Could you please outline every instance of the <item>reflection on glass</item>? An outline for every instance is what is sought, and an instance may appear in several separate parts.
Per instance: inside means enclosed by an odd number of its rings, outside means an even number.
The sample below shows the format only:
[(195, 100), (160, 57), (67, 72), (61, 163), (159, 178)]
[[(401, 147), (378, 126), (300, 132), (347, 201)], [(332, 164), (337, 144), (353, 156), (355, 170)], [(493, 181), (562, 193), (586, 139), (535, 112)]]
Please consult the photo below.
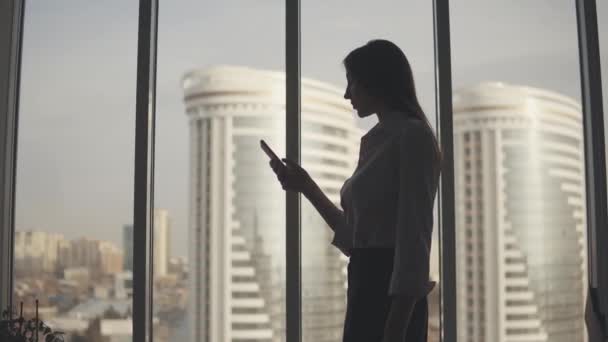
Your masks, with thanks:
[[(376, 116), (361, 119), (356, 116), (349, 101), (343, 99), (346, 83), (346, 78), (342, 60), (352, 50), (370, 40), (379, 38), (391, 40), (403, 50), (412, 65), (419, 99), (431, 123), (435, 127), (433, 38), (432, 3), (427, 1), (395, 2), (391, 1), (365, 2), (354, 2), (347, 7), (338, 2), (306, 1), (302, 3), (302, 89), (302, 164), (326, 195), (340, 208), (340, 190), (345, 180), (352, 175), (358, 161), (360, 138), (378, 122)], [(303, 341), (342, 341), (343, 326), (346, 306), (346, 267), (348, 259), (330, 243), (334, 234), (307, 199), (302, 199), (302, 275)], [(439, 341), (439, 285), (429, 294), (429, 341)], [(431, 254), (431, 278), (439, 283), (437, 226), (436, 224)]]
[[(586, 341), (583, 314), (587, 278), (584, 169), (575, 3), (514, 5), (508, 1), (496, 7), (475, 0), (474, 11), (452, 6), (453, 67), (454, 77), (454, 142), (456, 198), (457, 298), (458, 341), (546, 341), (581, 342)], [(516, 27), (508, 24), (515, 16), (521, 24)]]
[(133, 210), (133, 171), (137, 29), (137, 6), (118, 1), (81, 5), (69, 1), (39, 2), (27, 2), (25, 14), (19, 120), (19, 152), (17, 168), (14, 301), (24, 303), (24, 315), (34, 317), (35, 299), (39, 300), (41, 317), (52, 329), (66, 332), (66, 341), (130, 341), (132, 333), (132, 258), (126, 258), (133, 243), (122, 248), (122, 225), (131, 221)]

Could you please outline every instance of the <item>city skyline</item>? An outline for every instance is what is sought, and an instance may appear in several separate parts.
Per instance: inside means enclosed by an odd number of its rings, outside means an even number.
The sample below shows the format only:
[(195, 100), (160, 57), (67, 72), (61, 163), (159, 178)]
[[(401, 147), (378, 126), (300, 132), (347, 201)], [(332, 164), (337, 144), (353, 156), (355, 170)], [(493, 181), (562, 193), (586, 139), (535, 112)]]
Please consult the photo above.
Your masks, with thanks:
[[(17, 231), (15, 237), (16, 252), (15, 259), (14, 303), (23, 303), (25, 316), (33, 315), (32, 304), (36, 301), (40, 316), (51, 328), (65, 333), (66, 342), (88, 341), (95, 342), (102, 342), (96, 335), (108, 338), (112, 341), (126, 341), (131, 339), (131, 324), (133, 288), (133, 274), (131, 270), (123, 268), (123, 251), (112, 242), (92, 239), (84, 237), (71, 240), (67, 240), (60, 234), (37, 231)], [(186, 288), (188, 270), (184, 258), (173, 258), (163, 274), (155, 271), (154, 286), (153, 320), (155, 327), (155, 340), (163, 342), (179, 339), (179, 323), (185, 320), (187, 292)], [(163, 268), (156, 264), (153, 269)]]
[[(132, 219), (132, 140), (133, 128), (136, 38), (136, 5), (120, 2), (101, 5), (72, 4), (66, 7), (59, 3), (29, 2), (26, 9), (24, 40), (16, 219), (17, 229), (35, 229), (59, 232), (72, 236), (85, 232), (93, 237), (119, 242), (122, 224)], [(280, 71), (283, 67), (284, 38), (278, 29), (283, 27), (282, 4), (270, 1), (247, 3), (228, 1), (211, 6), (195, 1), (183, 1), (160, 11), (158, 72), (156, 190), (157, 206), (167, 207), (174, 215), (175, 238), (170, 248), (183, 255), (187, 245), (187, 122), (178, 114), (183, 112), (178, 80), (184, 71), (216, 64), (245, 65)], [(507, 4), (485, 4), (478, 1), (468, 1), (470, 6), (452, 7), (453, 77), (455, 89), (487, 80), (497, 80), (549, 89), (575, 98), (579, 97), (578, 58), (574, 9), (568, 1)], [(344, 86), (344, 74), (340, 61), (349, 50), (374, 37), (386, 37), (398, 43), (411, 59), (422, 104), (433, 122), (434, 118), (432, 11), (430, 3), (419, 1), (407, 5), (391, 1), (379, 4), (371, 11), (365, 4), (348, 4), (350, 19), (344, 17), (346, 2), (336, 1), (324, 4), (324, 12), (315, 11), (315, 2), (303, 2), (302, 64), (303, 75), (339, 86)], [(214, 25), (220, 25), (221, 17), (232, 16), (244, 22), (262, 26), (251, 32), (235, 27), (226, 27), (225, 37), (241, 37), (260, 44), (251, 55), (239, 53), (239, 46), (221, 45), (222, 35), (215, 35)], [(98, 127), (104, 131), (103, 139), (91, 140), (89, 131), (76, 132), (72, 127)], [(495, 43), (491, 38), (497, 27), (510, 27)], [(360, 128), (371, 128), (374, 118), (356, 121)], [(400, 13), (410, 13), (407, 26), (401, 24)], [(314, 25), (307, 25), (312, 15), (323, 19)], [(608, 22), (599, 20), (600, 32), (608, 30)], [(104, 92), (105, 100), (100, 102), (90, 95)], [(89, 151), (96, 151), (101, 158), (90, 159)], [(485, 23), (489, 29), (481, 33), (477, 28)], [(39, 178), (36, 170), (45, 170), (45, 178)], [(329, 32), (339, 40), (324, 39)], [(512, 25), (511, 18), (517, 18), (521, 25)], [(270, 34), (253, 37), (259, 30)], [(222, 46), (222, 50), (208, 49), (209, 46)], [(244, 18), (237, 9), (252, 15)], [(110, 18), (113, 24), (108, 26), (102, 24)], [(90, 115), (79, 115), (83, 107)], [(366, 22), (357, 22), (355, 18), (367, 18)], [(202, 39), (206, 44), (190, 44)], [(257, 17), (271, 18), (261, 22)], [(407, 27), (420, 27), (414, 32)]]

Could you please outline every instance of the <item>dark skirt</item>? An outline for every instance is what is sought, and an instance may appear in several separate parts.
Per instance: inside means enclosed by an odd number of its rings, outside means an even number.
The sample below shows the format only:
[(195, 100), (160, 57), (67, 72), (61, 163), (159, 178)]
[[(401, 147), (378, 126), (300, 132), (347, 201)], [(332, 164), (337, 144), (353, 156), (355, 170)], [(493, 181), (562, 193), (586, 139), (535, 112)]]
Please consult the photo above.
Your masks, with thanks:
[[(347, 305), (343, 337), (343, 342), (382, 342), (386, 319), (390, 308), (391, 299), (388, 293), (393, 264), (394, 248), (359, 248), (352, 250), (348, 267), (348, 278)], [(416, 302), (407, 330), (405, 342), (427, 342), (428, 306), (426, 296)]]

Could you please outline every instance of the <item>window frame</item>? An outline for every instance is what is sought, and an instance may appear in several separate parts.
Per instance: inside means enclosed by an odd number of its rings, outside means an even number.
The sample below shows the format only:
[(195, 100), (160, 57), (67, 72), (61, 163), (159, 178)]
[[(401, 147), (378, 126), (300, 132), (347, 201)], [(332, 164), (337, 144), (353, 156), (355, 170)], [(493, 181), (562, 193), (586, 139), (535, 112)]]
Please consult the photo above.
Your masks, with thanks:
[(576, 0), (576, 6), (578, 33), (580, 74), (581, 78), (581, 94), (583, 113), (583, 129), (585, 168), (586, 207), (588, 256), (588, 293), (587, 304), (592, 306), (585, 311), (592, 311), (601, 319), (604, 333), (608, 333), (608, 248), (608, 211), (606, 171), (606, 156), (601, 71), (598, 26), (596, 0)]
[(139, 18), (138, 33), (135, 129), (134, 184), (133, 230), (133, 291), (132, 306), (133, 310), (132, 325), (132, 340), (136, 342), (153, 341), (152, 311), (153, 299), (153, 242), (154, 174), (155, 142), (157, 47), (158, 17), (158, 0), (139, 0)]
[(454, 154), (452, 92), (452, 82), (450, 32), (450, 21), (449, 0), (433, 0), (433, 16), (435, 52), (435, 86), (436, 120), (438, 124), (438, 138), (442, 153), (442, 162), (438, 196), (438, 225), (439, 245), (440, 301), (440, 340), (446, 342), (456, 342), (457, 336), (456, 287), (456, 264), (455, 205)]
[[(300, 0), (285, 0), (285, 30), (286, 95), (286, 158), (301, 164), (301, 5)], [(286, 240), (286, 341), (302, 342), (302, 293), (301, 250), (302, 246), (301, 235), (301, 194), (287, 191), (286, 196), (286, 224), (285, 228)]]
[(17, 132), (19, 100), (21, 49), (23, 26), (23, 19), (25, 4), (25, 0), (8, 0), (0, 3), (0, 162), (0, 278), (0, 312), (7, 308), (12, 307), (13, 273), (14, 219), (16, 172), (17, 142)]

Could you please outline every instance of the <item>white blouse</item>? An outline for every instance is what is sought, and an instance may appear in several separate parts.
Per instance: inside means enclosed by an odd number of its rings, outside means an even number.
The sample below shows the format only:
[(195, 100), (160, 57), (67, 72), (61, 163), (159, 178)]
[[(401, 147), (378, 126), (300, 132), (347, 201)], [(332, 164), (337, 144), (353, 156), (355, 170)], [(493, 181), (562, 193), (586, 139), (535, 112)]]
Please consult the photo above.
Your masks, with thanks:
[(341, 205), (344, 211), (344, 224), (334, 228), (335, 235), (332, 243), (349, 257), (351, 248), (386, 247), (394, 247), (395, 251), (392, 275), (388, 294), (404, 294), (416, 298), (424, 297), (435, 286), (429, 279), (429, 270), (431, 239), (433, 224), (433, 205), (437, 190), (439, 175), (439, 163), (436, 158), (435, 144), (433, 134), (423, 121), (413, 118), (407, 118), (403, 115), (378, 124), (361, 138), (360, 151), (358, 164), (352, 176), (346, 180), (341, 190)]

